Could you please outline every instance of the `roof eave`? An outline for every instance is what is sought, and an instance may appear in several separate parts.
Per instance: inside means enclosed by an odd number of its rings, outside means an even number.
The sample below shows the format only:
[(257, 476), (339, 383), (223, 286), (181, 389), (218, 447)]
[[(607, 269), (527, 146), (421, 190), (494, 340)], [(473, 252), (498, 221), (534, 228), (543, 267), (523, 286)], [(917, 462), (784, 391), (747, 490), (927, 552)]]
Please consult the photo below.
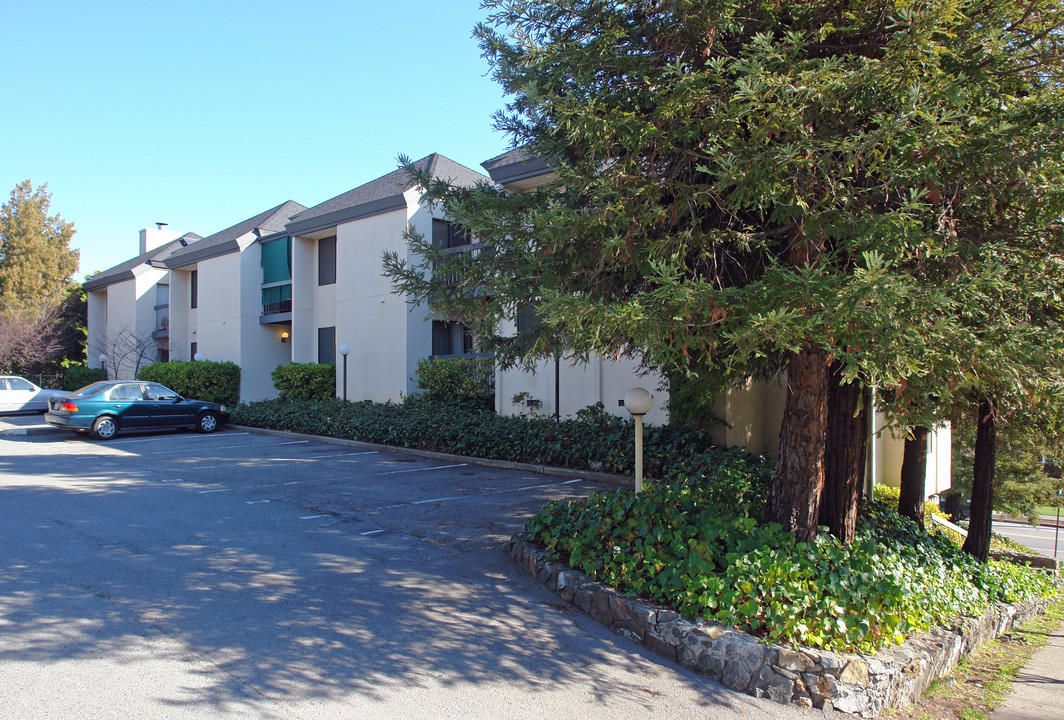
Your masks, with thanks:
[(286, 226), (286, 234), (295, 235), (303, 235), (373, 216), (407, 208), (408, 204), (404, 194), (398, 194), (348, 208), (344, 208), (322, 215), (291, 223)]
[(241, 249), (239, 243), (234, 239), (204, 248), (195, 247), (195, 244), (191, 245), (189, 251), (176, 256), (172, 256), (163, 261), (165, 267), (171, 270), (189, 266), (205, 260), (234, 253), (239, 253)]
[(504, 185), (515, 182), (552, 173), (545, 158), (533, 158), (533, 159), (509, 164), (499, 167), (492, 167), (484, 166), (493, 181)]
[(102, 277), (94, 277), (84, 282), (82, 286), (84, 290), (88, 292), (100, 290), (117, 283), (135, 279), (134, 272), (130, 269), (116, 274)]

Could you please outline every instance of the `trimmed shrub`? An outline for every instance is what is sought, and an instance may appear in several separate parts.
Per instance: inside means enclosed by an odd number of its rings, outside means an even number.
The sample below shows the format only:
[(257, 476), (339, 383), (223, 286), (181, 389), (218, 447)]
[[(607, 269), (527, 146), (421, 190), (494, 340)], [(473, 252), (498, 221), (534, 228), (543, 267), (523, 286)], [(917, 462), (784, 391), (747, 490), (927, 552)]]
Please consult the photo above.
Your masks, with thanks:
[(188, 398), (224, 404), (232, 408), (239, 402), (240, 368), (232, 362), (200, 361), (175, 361), (173, 362), (157, 363), (141, 368), (137, 377), (142, 380), (161, 383)]
[(281, 400), (327, 400), (336, 396), (336, 363), (319, 364), (315, 363), (291, 363), (286, 365), (278, 365), (271, 373), (274, 387), (279, 391)]
[[(634, 431), (632, 423), (592, 407), (578, 413), (579, 419), (556, 422), (549, 418), (500, 417), (477, 400), (439, 401), (419, 394), (400, 403), (357, 402), (344, 404), (341, 400), (305, 401), (268, 400), (239, 406), (234, 412), (234, 423), (253, 426), (494, 459), (593, 470), (629, 475), (634, 472)], [(644, 435), (644, 466), (646, 479), (661, 478), (720, 462), (723, 457), (742, 457), (755, 464), (769, 464), (765, 459), (715, 446), (702, 434), (669, 427), (647, 426)]]
[(417, 384), (430, 399), (442, 401), (472, 399), (480, 401), (494, 400), (495, 387), (495, 371), (493, 357), (430, 357), (419, 361), (417, 367)]
[(60, 383), (60, 389), (68, 391), (73, 391), (92, 383), (102, 379), (102, 374), (100, 368), (90, 368), (85, 365), (77, 364), (63, 368)]

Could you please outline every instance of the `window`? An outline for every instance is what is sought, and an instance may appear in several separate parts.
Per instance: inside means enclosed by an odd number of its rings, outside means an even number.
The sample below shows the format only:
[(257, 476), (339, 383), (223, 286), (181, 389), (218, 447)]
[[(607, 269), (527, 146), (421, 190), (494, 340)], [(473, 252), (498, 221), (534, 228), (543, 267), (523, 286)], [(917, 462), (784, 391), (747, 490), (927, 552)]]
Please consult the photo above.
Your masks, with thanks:
[(432, 326), (432, 356), (452, 354), (453, 350), (451, 323), (443, 321), (433, 321)]
[(195, 357), (198, 351), (198, 343), (192, 342), (190, 348), (190, 360), (195, 360)]
[(534, 304), (527, 304), (525, 305), (519, 305), (516, 317), (516, 328), (518, 333), (530, 332), (539, 329), (542, 324), (542, 318), (538, 315)]
[(467, 230), (460, 225), (445, 220), (433, 219), (432, 223), (433, 231), (433, 245), (438, 249), (446, 249), (460, 247), (471, 244), (471, 239)]
[(190, 274), (190, 309), (194, 309), (198, 308), (198, 270), (193, 270)]
[(318, 363), (323, 364), (334, 363), (336, 358), (335, 331), (335, 327), (323, 327), (318, 329)]
[(157, 358), (157, 362), (165, 363), (169, 361), (169, 351), (167, 348), (160, 346), (158, 349)]
[(156, 287), (155, 322), (155, 331), (168, 330), (168, 310), (169, 288), (168, 284), (164, 283), (159, 283)]
[(458, 322), (437, 320), (432, 323), (432, 356), (460, 354), (470, 354), (476, 352), (476, 345), (474, 337), (467, 327)]
[(332, 236), (318, 241), (318, 286), (333, 284), (336, 282), (336, 237)]
[(30, 391), (34, 390), (33, 385), (28, 381), (22, 378), (15, 377), (8, 379), (8, 386), (10, 390)]

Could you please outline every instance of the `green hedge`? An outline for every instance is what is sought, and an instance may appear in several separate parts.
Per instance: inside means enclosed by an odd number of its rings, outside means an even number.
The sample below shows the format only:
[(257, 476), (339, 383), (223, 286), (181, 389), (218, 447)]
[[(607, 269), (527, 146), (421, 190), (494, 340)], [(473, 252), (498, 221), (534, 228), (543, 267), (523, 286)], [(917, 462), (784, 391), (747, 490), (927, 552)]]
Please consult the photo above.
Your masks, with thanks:
[(336, 363), (321, 364), (313, 363), (291, 363), (286, 365), (278, 365), (271, 373), (274, 387), (279, 391), (281, 400), (324, 400), (336, 397)]
[(157, 363), (141, 368), (137, 376), (143, 380), (161, 383), (188, 398), (224, 404), (232, 408), (239, 402), (240, 368), (232, 362), (200, 361), (175, 361), (173, 362)]
[[(444, 402), (417, 395), (399, 403), (270, 400), (241, 405), (234, 413), (234, 422), (238, 424), (495, 459), (610, 472), (631, 475), (634, 471), (634, 431), (631, 423), (605, 413), (600, 407), (580, 411), (578, 419), (556, 422), (545, 418), (501, 417), (474, 400)], [(647, 479), (664, 477), (672, 473), (718, 462), (723, 458), (742, 458), (745, 463), (768, 464), (768, 460), (715, 446), (704, 435), (667, 427), (647, 426), (644, 438), (644, 468)]]
[(495, 386), (495, 371), (493, 357), (430, 357), (419, 361), (417, 367), (417, 384), (429, 398), (436, 400), (459, 400), (468, 399), (485, 400), (494, 398)]
[(97, 381), (101, 380), (102, 374), (100, 368), (90, 368), (84, 365), (70, 365), (63, 368), (60, 383), (60, 389), (68, 391), (73, 391)]

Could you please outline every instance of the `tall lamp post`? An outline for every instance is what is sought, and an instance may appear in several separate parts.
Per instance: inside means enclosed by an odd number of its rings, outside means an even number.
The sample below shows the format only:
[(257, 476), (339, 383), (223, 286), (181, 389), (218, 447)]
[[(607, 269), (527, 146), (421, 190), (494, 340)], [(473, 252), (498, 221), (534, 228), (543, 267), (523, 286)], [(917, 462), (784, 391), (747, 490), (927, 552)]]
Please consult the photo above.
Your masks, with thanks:
[(107, 355), (101, 353), (98, 358), (100, 362), (101, 371), (103, 380), (107, 380), (107, 370), (106, 365)]
[(639, 494), (643, 488), (643, 417), (651, 408), (653, 396), (646, 390), (642, 388), (633, 388), (626, 393), (624, 400), (625, 409), (635, 418), (635, 493)]
[(343, 369), (343, 401), (347, 403), (347, 377), (348, 375), (347, 370), (348, 356), (351, 350), (350, 346), (346, 343), (340, 345), (338, 349), (343, 359), (342, 361)]

